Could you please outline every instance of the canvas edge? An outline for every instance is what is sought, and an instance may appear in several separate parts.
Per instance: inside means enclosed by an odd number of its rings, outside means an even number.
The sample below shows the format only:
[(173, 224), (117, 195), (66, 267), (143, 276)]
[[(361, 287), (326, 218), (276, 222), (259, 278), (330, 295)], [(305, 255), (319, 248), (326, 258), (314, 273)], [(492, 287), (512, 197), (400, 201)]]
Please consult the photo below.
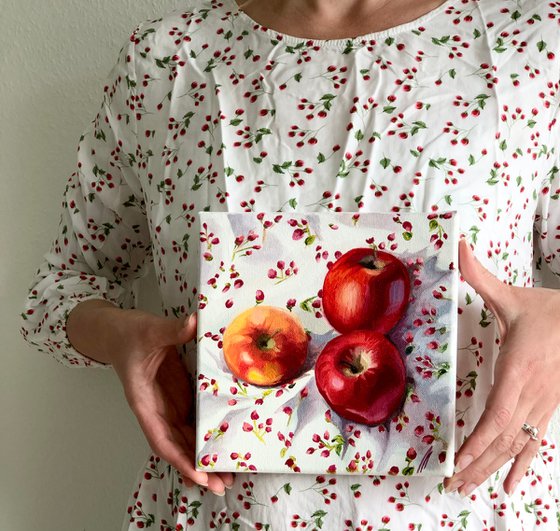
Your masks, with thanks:
[[(455, 243), (452, 256), (455, 269), (452, 285), (453, 301), (452, 310), (451, 325), (454, 331), (450, 339), (450, 350), (455, 356), (455, 361), (452, 365), (450, 377), (452, 382), (456, 382), (457, 366), (458, 305), (459, 287), (458, 244), (461, 237), (459, 219), (459, 212), (455, 210), (449, 210), (453, 215), (450, 221), (453, 234), (452, 239)], [(424, 477), (440, 477), (443, 471), (443, 477), (452, 477), (454, 468), (454, 457), (456, 449), (455, 424), (450, 432), (445, 464), (442, 471), (441, 469), (414, 475)], [(195, 460), (194, 467), (196, 471), (209, 472), (230, 472), (255, 474), (254, 471), (247, 470), (221, 469), (204, 467), (200, 468), (198, 465), (200, 457), (202, 432), (197, 431), (195, 441)], [(199, 232), (206, 218), (218, 215), (230, 216), (237, 213), (226, 211), (198, 211)], [(322, 474), (366, 477), (387, 474), (364, 474), (342, 473), (330, 474), (323, 470), (318, 471), (306, 471), (305, 474)], [(201, 415), (200, 406), (200, 395), (195, 388), (196, 402), (196, 424)], [(197, 365), (195, 386), (197, 385), (200, 372), (200, 351), (198, 346), (196, 350), (197, 360)], [(453, 392), (452, 399), (452, 410), (454, 419), (456, 408), (456, 397)], [(290, 473), (290, 471), (262, 470), (258, 473)], [(201, 267), (197, 267), (197, 286), (200, 286)], [(292, 215), (309, 215), (310, 212), (293, 211)], [(200, 322), (197, 322), (197, 339), (200, 332)], [(352, 214), (356, 212), (340, 212), (337, 214)], [(202, 243), (198, 241), (199, 249), (202, 252)], [(256, 215), (260, 211), (251, 211), (250, 214)], [(384, 214), (389, 214), (389, 212), (380, 212)], [(399, 478), (408, 476), (395, 476)], [(415, 212), (405, 212), (410, 214)]]

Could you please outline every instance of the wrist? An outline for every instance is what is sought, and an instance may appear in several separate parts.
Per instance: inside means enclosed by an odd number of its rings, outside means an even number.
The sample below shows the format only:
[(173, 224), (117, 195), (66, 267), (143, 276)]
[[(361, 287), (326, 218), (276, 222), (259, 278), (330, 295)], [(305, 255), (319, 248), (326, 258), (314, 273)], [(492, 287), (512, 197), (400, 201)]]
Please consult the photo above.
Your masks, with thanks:
[(112, 353), (114, 349), (114, 332), (115, 326), (127, 310), (122, 309), (113, 303), (104, 299), (91, 299), (79, 303), (71, 310), (66, 321), (66, 334), (71, 345), (81, 354), (96, 361), (107, 364), (112, 364)]

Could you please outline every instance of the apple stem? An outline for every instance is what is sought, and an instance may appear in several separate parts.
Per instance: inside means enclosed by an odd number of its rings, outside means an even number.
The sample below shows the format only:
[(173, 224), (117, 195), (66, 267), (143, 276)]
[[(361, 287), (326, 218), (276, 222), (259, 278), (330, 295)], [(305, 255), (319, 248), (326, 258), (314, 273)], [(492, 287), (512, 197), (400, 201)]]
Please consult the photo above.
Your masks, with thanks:
[[(343, 360), (340, 362), (346, 367), (347, 367), (352, 375), (361, 374), (364, 370), (365, 366), (362, 360), (361, 355), (351, 361)], [(347, 372), (348, 375), (348, 371)]]
[(376, 259), (376, 252), (377, 251), (373, 250), (372, 254), (366, 256), (359, 260), (359, 264), (371, 270), (376, 270), (381, 268)]
[(352, 374), (356, 374), (360, 372), (358, 368), (353, 364), (349, 362), (345, 361), (340, 362), (345, 366), (349, 368), (352, 373)]
[(257, 340), (257, 347), (266, 350), (270, 350), (276, 347), (276, 343), (274, 340), (275, 335), (277, 335), (282, 329), (277, 329), (274, 333), (270, 334), (262, 334)]

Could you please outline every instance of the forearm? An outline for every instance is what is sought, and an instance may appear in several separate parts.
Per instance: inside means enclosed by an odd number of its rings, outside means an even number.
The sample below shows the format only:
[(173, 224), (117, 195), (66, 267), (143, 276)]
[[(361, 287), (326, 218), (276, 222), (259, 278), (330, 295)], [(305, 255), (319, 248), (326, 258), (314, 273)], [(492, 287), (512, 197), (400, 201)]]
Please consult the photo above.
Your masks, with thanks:
[(106, 300), (96, 299), (81, 302), (74, 307), (70, 313), (66, 322), (66, 330), (68, 338), (73, 347), (82, 354), (97, 361), (108, 364), (112, 363), (110, 345), (114, 344), (111, 338), (114, 322), (126, 311)]

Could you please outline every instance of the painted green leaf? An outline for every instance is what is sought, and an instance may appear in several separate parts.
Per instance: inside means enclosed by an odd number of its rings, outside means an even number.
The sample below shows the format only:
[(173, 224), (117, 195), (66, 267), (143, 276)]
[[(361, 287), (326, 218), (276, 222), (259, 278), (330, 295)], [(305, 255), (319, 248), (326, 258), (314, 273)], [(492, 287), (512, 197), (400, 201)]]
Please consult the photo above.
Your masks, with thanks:
[(402, 474), (406, 476), (410, 476), (414, 474), (414, 467), (412, 466), (408, 466), (404, 468), (403, 467)]

